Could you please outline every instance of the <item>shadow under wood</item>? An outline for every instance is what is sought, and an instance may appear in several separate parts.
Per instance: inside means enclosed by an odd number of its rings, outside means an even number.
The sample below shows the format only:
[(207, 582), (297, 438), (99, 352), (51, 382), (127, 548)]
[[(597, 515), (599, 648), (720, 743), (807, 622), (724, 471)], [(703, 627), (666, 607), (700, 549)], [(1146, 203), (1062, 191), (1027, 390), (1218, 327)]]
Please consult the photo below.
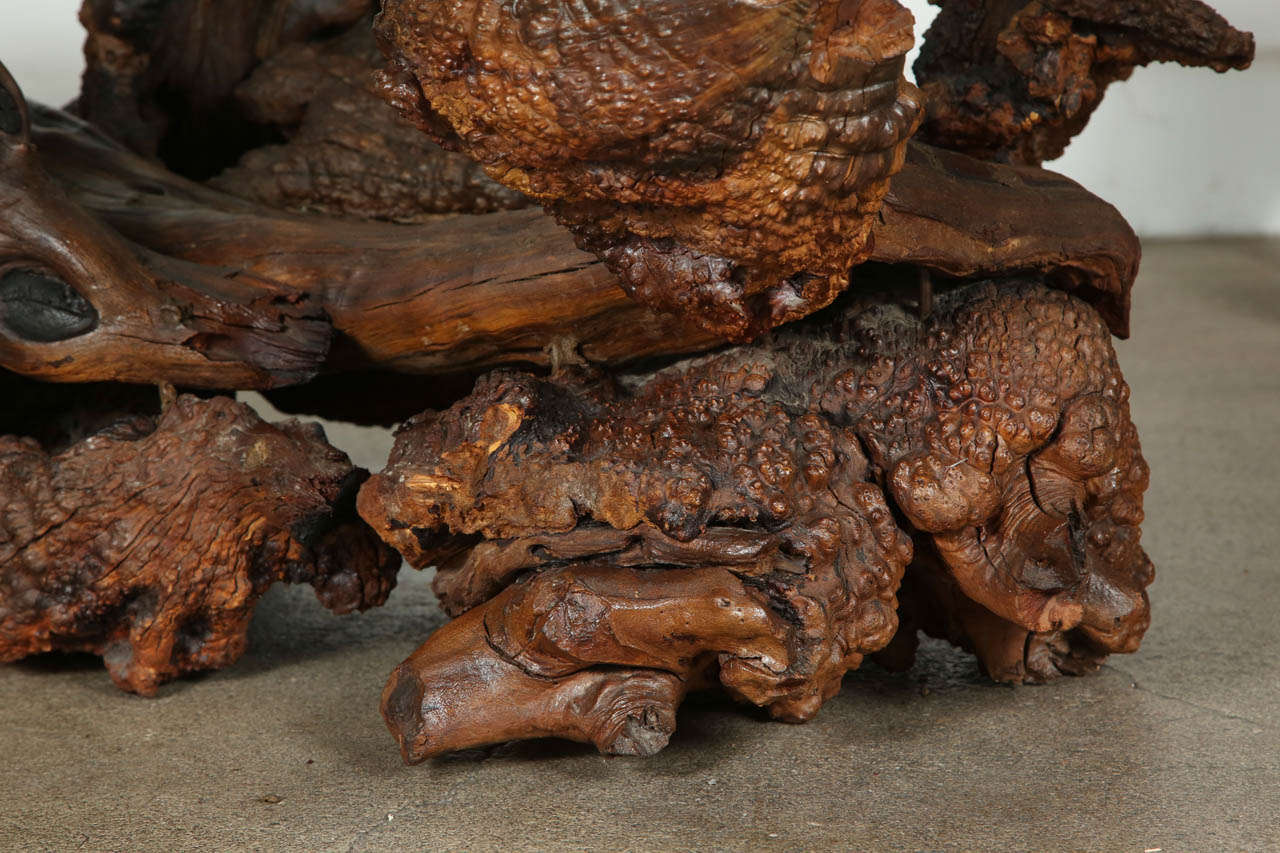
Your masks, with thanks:
[(29, 672), (34, 675), (94, 672), (102, 672), (102, 661), (100, 656), (86, 652), (59, 652), (55, 651), (35, 655), (7, 664), (17, 670)]

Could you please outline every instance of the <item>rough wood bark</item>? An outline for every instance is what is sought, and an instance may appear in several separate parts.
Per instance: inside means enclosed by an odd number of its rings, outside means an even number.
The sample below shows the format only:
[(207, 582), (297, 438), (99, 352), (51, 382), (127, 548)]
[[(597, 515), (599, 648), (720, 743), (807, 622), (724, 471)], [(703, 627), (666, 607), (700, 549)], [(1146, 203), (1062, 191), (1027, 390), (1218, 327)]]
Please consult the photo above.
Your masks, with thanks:
[(367, 19), (361, 19), (351, 30), (332, 38), (289, 45), (264, 61), (235, 91), (235, 98), (247, 120), (278, 130), (287, 141), (250, 150), (232, 167), (211, 179), (210, 184), (234, 195), (281, 209), (369, 220), (423, 222), (445, 213), (473, 214), (526, 207), (533, 203), (521, 194), (490, 179), (477, 163), (464, 154), (445, 150), (404, 119), (380, 95), (375, 73), (383, 64)]
[[(1038, 284), (972, 285), (941, 294), (926, 322), (893, 303), (847, 296), (836, 307), (754, 345), (679, 363), (655, 374), (543, 379), (501, 372), (481, 382), (474, 394), (446, 412), (425, 414), (401, 429), (388, 468), (361, 488), (360, 513), (415, 566), (439, 565), (434, 586), (448, 612), (466, 614), (437, 633), (391, 676), (383, 709), (408, 761), (492, 739), (550, 734), (587, 739), (606, 750), (663, 744), (674, 712), (643, 678), (635, 695), (602, 675), (655, 670), (677, 677), (661, 685), (673, 702), (717, 664), (722, 685), (786, 719), (807, 719), (836, 688), (841, 674), (892, 636), (898, 571), (909, 552), (897, 518), (929, 542), (961, 601), (1004, 625), (1018, 644), (971, 643), (994, 677), (1031, 681), (1050, 672), (1038, 661), (996, 659), (1011, 649), (1038, 650), (1055, 645), (1094, 658), (1134, 649), (1147, 625), (1151, 564), (1138, 542), (1147, 476), (1107, 328), (1086, 303)], [(607, 702), (565, 709), (560, 696), (608, 683)], [(615, 722), (625, 717), (643, 737), (620, 737)], [(531, 700), (527, 706), (499, 701), (507, 690)]]
[(1083, 129), (1112, 82), (1128, 79), (1135, 67), (1165, 60), (1222, 71), (1245, 68), (1251, 63), (1255, 47), (1252, 35), (1232, 28), (1225, 19), (1198, 0), (935, 0), (943, 7), (925, 36), (923, 48), (913, 70), (925, 94), (928, 115), (919, 135), (926, 142), (986, 159), (1033, 165), (1059, 157), (1072, 138)]
[(399, 560), (354, 514), (354, 493), (367, 474), (326, 443), (321, 428), (293, 421), (269, 426), (242, 405), (225, 398), (176, 397), (158, 416), (134, 415), (134, 392), (120, 391), (106, 404), (63, 386), (58, 418), (80, 415), (77, 431), (113, 418), (113, 422), (60, 449), (44, 448), (33, 438), (0, 435), (0, 662), (48, 651), (87, 651), (99, 656), (120, 688), (149, 696), (163, 683), (185, 673), (228, 666), (241, 656), (254, 606), (272, 582), (311, 583), (322, 603), (339, 614), (381, 604), (392, 587)]

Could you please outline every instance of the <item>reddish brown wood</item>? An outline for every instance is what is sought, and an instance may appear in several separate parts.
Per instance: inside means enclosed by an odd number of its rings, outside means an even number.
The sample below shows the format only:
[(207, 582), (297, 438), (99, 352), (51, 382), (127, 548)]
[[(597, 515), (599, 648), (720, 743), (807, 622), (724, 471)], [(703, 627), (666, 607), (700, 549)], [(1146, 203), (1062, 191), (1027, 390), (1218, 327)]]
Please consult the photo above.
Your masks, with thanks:
[[(323, 604), (340, 614), (381, 604), (391, 589), (399, 561), (354, 515), (354, 492), (367, 474), (326, 443), (321, 428), (292, 421), (274, 425), (263, 423), (246, 407), (225, 398), (176, 397), (158, 416), (138, 415), (136, 393), (118, 388), (87, 397), (77, 388), (64, 388), (57, 418), (77, 417), (81, 424), (70, 429), (74, 443), (43, 448), (35, 439), (0, 435), (0, 662), (48, 651), (87, 651), (101, 656), (112, 678), (120, 688), (149, 696), (163, 683), (187, 672), (225, 667), (241, 657), (255, 603), (273, 582), (310, 583)], [(20, 391), (13, 403), (26, 410), (31, 432), (45, 430), (22, 394), (31, 384), (7, 378), (5, 391)], [(90, 434), (84, 428), (113, 421)], [(47, 402), (48, 390), (35, 396)]]
[(983, 158), (1032, 165), (1059, 157), (1069, 141), (1083, 129), (1111, 83), (1128, 78), (1135, 67), (1165, 60), (1222, 71), (1247, 68), (1256, 49), (1252, 35), (1235, 29), (1201, 0), (938, 0), (941, 10), (927, 34), (914, 70), (926, 96), (927, 118), (921, 131), (922, 140)]
[[(635, 398), (604, 383), (586, 384), (497, 374), (482, 382), (473, 396), (441, 417), (427, 415), (401, 434), (389, 468), (360, 496), (361, 511), (418, 566), (454, 554), (442, 567), (437, 590), (450, 613), (498, 596), (449, 625), (400, 668), (384, 693), (384, 709), (408, 761), (501, 739), (549, 733), (586, 740), (609, 752), (648, 754), (665, 745), (675, 723), (675, 705), (690, 686), (716, 680), (734, 695), (791, 722), (808, 719), (837, 691), (843, 673), (888, 642), (896, 626), (894, 591), (910, 553), (852, 435), (834, 429), (816, 415), (793, 412), (763, 389), (769, 366), (719, 360), (700, 366), (701, 383), (687, 375), (659, 377)], [(539, 568), (537, 575), (500, 592), (518, 572)], [(565, 708), (566, 694), (591, 698)]]
[[(360, 513), (415, 566), (439, 565), (434, 586), (448, 612), (463, 613), (396, 670), (384, 694), (384, 714), (408, 761), (492, 740), (552, 734), (591, 741), (605, 751), (647, 751), (664, 743), (680, 696), (715, 671), (729, 692), (792, 720), (808, 719), (837, 688), (842, 673), (885, 645), (896, 627), (894, 592), (909, 550), (896, 518), (927, 541), (956, 597), (941, 609), (958, 619), (970, 609), (1003, 626), (1009, 641), (996, 644), (959, 632), (999, 679), (1032, 680), (1074, 670), (1067, 658), (1133, 651), (1147, 625), (1151, 564), (1138, 543), (1147, 476), (1106, 324), (1084, 302), (1037, 284), (974, 285), (940, 294), (927, 322), (889, 300), (846, 298), (837, 307), (753, 345), (679, 363), (659, 373), (551, 378), (497, 372), (447, 412), (415, 418), (400, 432), (388, 468), (361, 488)], [(1007, 659), (1057, 645), (1067, 650), (1056, 660)], [(584, 692), (601, 698), (565, 707)], [(680, 683), (648, 678), (655, 669)]]
[(892, 670), (904, 670), (913, 665), (921, 631), (946, 640), (974, 654), (982, 670), (993, 680), (1008, 683), (1043, 683), (1064, 675), (1083, 675), (1098, 669), (1112, 651), (1136, 651), (1148, 619), (1145, 602), (1142, 615), (1132, 620), (1128, 644), (1110, 647), (1089, 641), (1081, 629), (1029, 632), (1025, 627), (1000, 616), (968, 597), (954, 580), (928, 537), (917, 536), (915, 557), (899, 591), (899, 629), (888, 647), (874, 657), (876, 662)]
[[(558, 734), (618, 753), (649, 754), (665, 746), (686, 693), (717, 685), (787, 721), (808, 720), (868, 653), (893, 666), (910, 664), (917, 628), (971, 649), (993, 679), (1028, 683), (1094, 669), (1109, 653), (1134, 651), (1147, 627), (1151, 565), (1138, 540), (1147, 475), (1108, 334), (1126, 335), (1139, 242), (1117, 211), (1067, 179), (1036, 167), (1081, 129), (1109, 83), (1154, 60), (1243, 68), (1254, 44), (1197, 0), (946, 0), (916, 69), (929, 94), (928, 146), (914, 140), (922, 95), (900, 75), (912, 22), (896, 0), (608, 0), (578, 5), (540, 0), (385, 0), (376, 30), (393, 66), (377, 77), (370, 0), (85, 0), (88, 68), (77, 110), (100, 127), (27, 104), (0, 69), (0, 395), (20, 403), (0, 416), (0, 442), (0, 660), (57, 648), (97, 652), (121, 687), (145, 693), (178, 674), (235, 660), (256, 598), (275, 580), (308, 581), (338, 611), (382, 602), (397, 560), (352, 514), (361, 473), (309, 427), (265, 424), (226, 397), (202, 401), (119, 381), (269, 390), (288, 407), (381, 423), (470, 393), (450, 408), (410, 420), (386, 470), (361, 489), (360, 511), (418, 567), (439, 564), (435, 587), (453, 620), (392, 673), (382, 710), (408, 761), (497, 740)], [(511, 363), (550, 369), (550, 378), (499, 369)], [(42, 388), (26, 377), (93, 384)]]

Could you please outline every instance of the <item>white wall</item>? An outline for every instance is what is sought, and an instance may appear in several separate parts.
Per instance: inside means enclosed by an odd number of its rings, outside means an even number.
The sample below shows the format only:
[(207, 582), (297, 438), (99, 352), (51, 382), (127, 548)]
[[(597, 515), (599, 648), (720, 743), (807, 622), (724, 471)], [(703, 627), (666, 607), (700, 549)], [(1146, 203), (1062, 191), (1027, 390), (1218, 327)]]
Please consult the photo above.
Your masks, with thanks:
[(23, 89), (28, 99), (59, 106), (74, 98), (79, 91), (79, 77), (84, 64), (82, 49), (83, 32), (78, 20), (79, 0), (0, 0), (0, 58)]
[[(1179, 236), (1201, 234), (1280, 234), (1280, 0), (1207, 0), (1237, 28), (1254, 31), (1258, 44), (1258, 58), (1249, 70), (1219, 75), (1208, 69), (1188, 69), (1166, 63), (1137, 69), (1129, 80), (1112, 86), (1086, 129), (1049, 168), (1063, 172), (1117, 206), (1140, 233), (1146, 236)], [(938, 11), (924, 0), (901, 0), (916, 15), (918, 35), (923, 32)]]
[[(1119, 207), (1139, 232), (1150, 237), (1212, 233), (1280, 233), (1280, 2), (1276, 0), (1216, 0), (1215, 6), (1237, 27), (1253, 30), (1259, 41), (1259, 58), (1251, 70), (1218, 75), (1206, 69), (1187, 69), (1166, 65), (1138, 69), (1130, 81), (1113, 86), (1088, 128), (1051, 167), (1067, 174)], [(0, 0), (0, 57), (32, 99), (60, 105), (75, 96), (82, 60), (77, 0)], [(920, 33), (937, 12), (923, 0), (902, 0), (916, 15)]]

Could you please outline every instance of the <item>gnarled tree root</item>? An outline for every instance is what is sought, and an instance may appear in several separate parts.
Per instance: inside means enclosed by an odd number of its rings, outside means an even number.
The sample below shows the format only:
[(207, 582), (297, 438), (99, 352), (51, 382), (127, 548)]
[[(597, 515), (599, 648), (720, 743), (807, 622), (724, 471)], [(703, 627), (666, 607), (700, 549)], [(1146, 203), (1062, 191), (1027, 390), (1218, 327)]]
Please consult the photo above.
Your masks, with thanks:
[[(665, 746), (675, 726), (676, 708), (688, 690), (720, 682), (736, 698), (767, 706), (776, 718), (798, 722), (811, 718), (825, 700), (837, 693), (844, 672), (859, 665), (866, 647), (847, 645), (857, 637), (851, 625), (825, 624), (818, 613), (848, 611), (830, 583), (827, 599), (796, 597), (809, 607), (788, 611), (771, 602), (767, 585), (786, 583), (769, 574), (751, 574), (722, 567), (678, 568), (624, 568), (610, 565), (582, 564), (542, 571), (512, 585), (492, 599), (443, 627), (395, 671), (384, 693), (383, 714), (409, 763), (456, 749), (519, 738), (554, 736), (592, 743), (605, 753), (649, 755)], [(809, 585), (836, 580), (830, 567), (814, 566)]]
[[(655, 576), (638, 595), (617, 596), (617, 580), (599, 572), (563, 569), (514, 585), (492, 600), (445, 625), (394, 672), (383, 693), (382, 713), (408, 764), (451, 751), (528, 737), (557, 737), (594, 744), (603, 753), (650, 755), (664, 747), (675, 729), (676, 711), (699, 667), (705, 668), (714, 657), (712, 649), (690, 648), (693, 635), (664, 649), (683, 607), (698, 603)], [(708, 608), (695, 606), (688, 611), (691, 617), (705, 616)], [(530, 603), (537, 612), (537, 622), (528, 624)], [(747, 607), (753, 616), (761, 616), (758, 606)]]
[[(550, 365), (576, 361), (608, 365), (717, 347), (719, 339), (675, 316), (657, 314), (627, 297), (603, 264), (574, 246), (571, 236), (539, 210), (513, 210), (415, 225), (351, 222), (281, 213), (188, 181), (118, 147), (82, 123), (51, 110), (36, 110), (33, 132), (41, 162), (72, 200), (127, 239), (192, 270), (234, 270), (237, 280), (256, 282), (264, 299), (274, 292), (306, 297), (300, 306), (325, 313), (337, 334), (324, 370), (378, 369), (403, 373), (440, 373), (512, 363)], [(1044, 170), (1004, 167), (914, 145), (878, 216), (872, 259), (881, 264), (916, 264), (945, 278), (1037, 274), (1095, 304), (1118, 334), (1128, 331), (1129, 296), (1140, 254), (1137, 237), (1113, 207), (1067, 179)], [(178, 352), (211, 376), (202, 385), (220, 387), (285, 383), (230, 375), (237, 362), (207, 360), (193, 352)], [(145, 365), (147, 379), (191, 383), (193, 371), (176, 364)], [(76, 379), (109, 378), (85, 373), (102, 362), (81, 359)], [(31, 367), (41, 375), (66, 373), (41, 362)], [(855, 269), (853, 290), (860, 289), (865, 269)]]
[[(399, 373), (439, 373), (516, 363), (546, 366), (577, 362), (616, 366), (648, 357), (702, 351), (722, 342), (678, 316), (658, 314), (629, 298), (603, 263), (575, 247), (570, 234), (537, 209), (453, 217), (411, 226), (288, 215), (187, 181), (109, 142), (84, 124), (54, 111), (36, 110), (33, 132), (42, 162), (72, 200), (129, 239), (156, 253), (207, 269), (231, 269), (265, 287), (305, 295), (308, 305), (324, 310), (337, 334), (325, 371), (377, 369)], [(875, 226), (871, 259), (882, 264), (911, 264), (934, 271), (940, 279), (1036, 274), (1096, 305), (1117, 333), (1127, 333), (1129, 293), (1141, 257), (1137, 238), (1116, 209), (1064, 177), (1043, 170), (1001, 166), (911, 144), (906, 165), (895, 178)], [(852, 291), (861, 290), (865, 268), (856, 268)], [(168, 379), (173, 370), (153, 369), (152, 380)]]
[(301, 291), (227, 265), (206, 266), (157, 253), (127, 239), (73, 200), (46, 174), (44, 153), (32, 141), (27, 103), (12, 79), (0, 65), (0, 112), (12, 119), (0, 126), (0, 367), (42, 379), (66, 382), (112, 381), (171, 384), (211, 388), (266, 388), (305, 381), (316, 374), (328, 353), (332, 329), (322, 310)]

